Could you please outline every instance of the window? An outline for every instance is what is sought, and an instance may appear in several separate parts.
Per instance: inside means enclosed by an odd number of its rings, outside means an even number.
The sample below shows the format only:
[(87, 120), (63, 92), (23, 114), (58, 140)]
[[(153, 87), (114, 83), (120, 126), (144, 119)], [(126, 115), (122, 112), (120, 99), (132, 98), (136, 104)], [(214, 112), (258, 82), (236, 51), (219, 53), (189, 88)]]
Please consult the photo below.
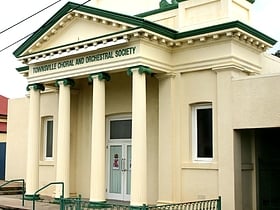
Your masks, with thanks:
[(194, 160), (211, 160), (213, 157), (213, 125), (212, 108), (211, 104), (201, 104), (193, 107), (193, 118), (192, 122), (193, 126), (193, 156)]
[(47, 117), (43, 119), (44, 133), (43, 131), (44, 144), (43, 148), (44, 152), (44, 159), (47, 160), (52, 160), (53, 158), (53, 118), (51, 117)]
[(110, 123), (110, 139), (131, 139), (131, 129), (132, 123), (131, 119), (125, 119), (121, 120), (111, 120)]

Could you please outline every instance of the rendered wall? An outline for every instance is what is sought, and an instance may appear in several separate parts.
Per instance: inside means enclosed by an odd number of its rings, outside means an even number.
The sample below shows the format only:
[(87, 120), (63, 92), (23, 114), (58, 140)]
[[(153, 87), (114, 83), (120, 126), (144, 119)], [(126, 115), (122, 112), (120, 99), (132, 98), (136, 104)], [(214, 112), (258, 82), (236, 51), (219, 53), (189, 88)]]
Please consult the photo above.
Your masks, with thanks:
[[(217, 90), (216, 83), (217, 85), (216, 71), (206, 70), (205, 71), (191, 72), (182, 74), (182, 104), (183, 102), (182, 110), (183, 116), (182, 125), (182, 200), (190, 200), (207, 199), (217, 197), (218, 193), (218, 154), (217, 145), (218, 141), (217, 134), (217, 120), (216, 122), (218, 112), (217, 107)], [(194, 161), (192, 154), (193, 150), (192, 133), (192, 113), (191, 106), (198, 103), (212, 103), (213, 113), (213, 124), (214, 132), (213, 141), (214, 145), (213, 150), (213, 160), (208, 162)]]
[(279, 102), (280, 95), (279, 91), (277, 91), (280, 80), (280, 76), (276, 74), (277, 75), (257, 76), (249, 78), (237, 79), (233, 81), (233, 111), (234, 115), (233, 122), (233, 127), (237, 129), (246, 128), (276, 127), (279, 127), (280, 123), (280, 119), (279, 115), (280, 109), (280, 100)]
[(8, 105), (8, 115), (7, 136), (6, 159), (6, 180), (21, 178), (25, 178), (26, 174), (27, 144), (28, 118), (28, 108), (29, 102), (27, 98), (21, 98), (19, 99), (13, 99), (9, 100)]

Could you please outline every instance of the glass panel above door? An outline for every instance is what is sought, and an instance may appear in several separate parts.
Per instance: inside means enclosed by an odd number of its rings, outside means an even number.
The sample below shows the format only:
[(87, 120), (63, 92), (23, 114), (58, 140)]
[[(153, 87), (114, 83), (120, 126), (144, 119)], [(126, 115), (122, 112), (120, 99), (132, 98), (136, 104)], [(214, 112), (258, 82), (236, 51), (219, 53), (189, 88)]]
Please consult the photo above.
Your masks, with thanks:
[(130, 119), (126, 119), (128, 120), (111, 120), (110, 123), (110, 139), (131, 139), (131, 132), (132, 120)]

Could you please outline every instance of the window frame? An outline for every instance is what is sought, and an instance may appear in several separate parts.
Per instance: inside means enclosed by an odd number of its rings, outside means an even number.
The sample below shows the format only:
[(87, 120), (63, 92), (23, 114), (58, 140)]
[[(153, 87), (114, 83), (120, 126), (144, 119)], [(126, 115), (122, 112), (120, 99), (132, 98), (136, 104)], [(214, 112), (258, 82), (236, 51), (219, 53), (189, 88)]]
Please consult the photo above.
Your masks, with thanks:
[[(213, 108), (212, 103), (204, 103), (202, 104), (196, 104), (192, 106), (192, 157), (193, 161), (198, 162), (209, 162), (213, 161), (214, 157), (214, 127), (213, 118), (214, 120), (213, 113)], [(211, 109), (212, 113), (212, 153), (212, 157), (199, 157), (198, 154), (198, 138), (197, 115), (197, 111), (203, 109)]]
[(132, 137), (132, 132), (131, 134), (131, 138), (126, 138), (122, 139), (114, 138), (111, 139), (110, 137), (111, 121), (115, 121), (130, 120), (132, 121), (132, 116), (129, 114), (120, 114), (118, 115), (108, 116), (106, 122), (107, 120), (106, 133), (107, 137), (107, 141), (112, 143), (113, 142), (121, 140), (124, 141), (131, 141)]
[[(43, 160), (46, 161), (53, 161), (54, 159), (54, 120), (52, 116), (47, 116), (49, 117), (44, 117), (43, 120)], [(47, 148), (48, 140), (48, 124), (49, 126), (48, 122), (49, 122), (52, 121), (52, 155), (51, 157), (47, 157), (47, 152), (48, 146)]]

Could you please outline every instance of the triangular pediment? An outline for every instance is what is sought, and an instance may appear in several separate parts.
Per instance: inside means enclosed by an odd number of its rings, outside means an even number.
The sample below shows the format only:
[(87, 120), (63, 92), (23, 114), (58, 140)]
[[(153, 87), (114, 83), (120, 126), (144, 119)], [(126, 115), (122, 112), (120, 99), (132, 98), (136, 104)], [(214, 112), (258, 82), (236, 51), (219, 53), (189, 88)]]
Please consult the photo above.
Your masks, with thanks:
[(72, 14), (69, 14), (57, 23), (40, 37), (28, 48), (27, 53), (34, 53), (66, 45), (70, 43), (74, 43), (92, 39), (99, 37), (106, 36), (126, 30), (130, 28), (135, 27), (130, 25), (118, 22), (115, 22), (111, 20), (105, 19), (99, 16), (91, 16), (88, 14), (84, 14), (76, 12)]
[(134, 17), (103, 10), (70, 2), (69, 2), (62, 8), (42, 26), (28, 39), (14, 52), (15, 57), (20, 57), (44, 51), (73, 43), (75, 43), (106, 36), (139, 27), (141, 23), (141, 19)]

